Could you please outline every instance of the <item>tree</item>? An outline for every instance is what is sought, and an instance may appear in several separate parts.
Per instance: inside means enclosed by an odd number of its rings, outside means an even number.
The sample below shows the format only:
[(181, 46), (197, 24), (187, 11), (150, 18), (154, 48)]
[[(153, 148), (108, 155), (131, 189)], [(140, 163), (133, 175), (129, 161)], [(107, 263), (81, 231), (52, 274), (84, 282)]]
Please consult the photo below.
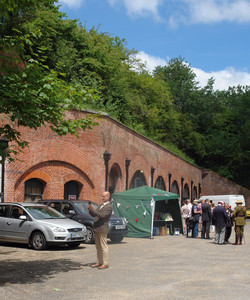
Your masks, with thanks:
[[(23, 126), (35, 129), (48, 123), (51, 129), (61, 135), (69, 133), (77, 135), (77, 132), (96, 125), (90, 117), (82, 119), (66, 119), (66, 111), (74, 109), (81, 109), (89, 102), (94, 101), (97, 96), (95, 91), (77, 84), (68, 84), (64, 79), (64, 74), (55, 69), (50, 68), (46, 63), (46, 57), (44, 54), (46, 51), (46, 47), (36, 47), (35, 51), (32, 47), (34, 42), (41, 33), (37, 30), (35, 31), (23, 32), (22, 24), (34, 15), (37, 8), (44, 7), (53, 8), (52, 4), (54, 1), (43, 0), (38, 2), (34, 0), (26, 1), (9, 1), (2, 3), (1, 10), (1, 23), (0, 74), (0, 113), (1, 117), (0, 128), (0, 136), (4, 136), (9, 140), (17, 144), (17, 148), (12, 148), (8, 153), (9, 157), (12, 153), (16, 154), (17, 150), (27, 146), (27, 141), (22, 140), (18, 126)], [(0, 148), (0, 157), (4, 156)]]
[(198, 89), (198, 84), (195, 80), (196, 76), (187, 62), (184, 62), (184, 60), (181, 56), (177, 58), (174, 58), (170, 60), (167, 66), (161, 67), (159, 66), (155, 68), (154, 72), (154, 76), (160, 77), (163, 80), (167, 82), (170, 88), (173, 98), (174, 103), (177, 109), (181, 112), (186, 112), (186, 107), (187, 109), (189, 103), (192, 99), (192, 98), (196, 96), (196, 93)]

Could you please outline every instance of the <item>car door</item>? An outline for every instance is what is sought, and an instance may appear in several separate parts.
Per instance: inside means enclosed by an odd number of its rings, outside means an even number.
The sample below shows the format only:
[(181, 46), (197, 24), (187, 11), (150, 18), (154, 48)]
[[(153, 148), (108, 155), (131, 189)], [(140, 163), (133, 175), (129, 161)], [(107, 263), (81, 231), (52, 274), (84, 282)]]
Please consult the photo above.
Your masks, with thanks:
[[(5, 238), (7, 241), (18, 242), (28, 242), (28, 240), (31, 230), (31, 223), (32, 223), (29, 219), (29, 217), (25, 211), (19, 206), (12, 205), (10, 208), (9, 216), (5, 218)], [(26, 216), (27, 220), (22, 220), (18, 218), (22, 215)]]
[(6, 236), (6, 228), (5, 230), (6, 224), (6, 218), (8, 214), (8, 207), (10, 206), (6, 205), (1, 205), (0, 208), (0, 238), (1, 240), (5, 240)]
[(71, 204), (67, 202), (63, 202), (63, 205), (62, 212), (66, 217), (71, 219), (76, 220), (77, 218), (76, 212), (74, 208)]

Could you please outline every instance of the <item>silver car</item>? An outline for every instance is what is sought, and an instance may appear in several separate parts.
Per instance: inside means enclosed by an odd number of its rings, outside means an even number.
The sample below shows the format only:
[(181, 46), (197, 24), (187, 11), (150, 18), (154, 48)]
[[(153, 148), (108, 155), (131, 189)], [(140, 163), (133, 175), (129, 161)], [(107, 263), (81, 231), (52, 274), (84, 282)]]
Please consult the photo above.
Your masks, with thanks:
[(85, 241), (87, 233), (86, 227), (84, 225), (69, 219), (54, 209), (45, 205), (32, 203), (0, 203), (0, 241), (5, 242), (11, 242), (27, 244), (37, 250), (44, 250), (48, 245), (55, 244), (66, 244), (70, 247), (75, 248)]

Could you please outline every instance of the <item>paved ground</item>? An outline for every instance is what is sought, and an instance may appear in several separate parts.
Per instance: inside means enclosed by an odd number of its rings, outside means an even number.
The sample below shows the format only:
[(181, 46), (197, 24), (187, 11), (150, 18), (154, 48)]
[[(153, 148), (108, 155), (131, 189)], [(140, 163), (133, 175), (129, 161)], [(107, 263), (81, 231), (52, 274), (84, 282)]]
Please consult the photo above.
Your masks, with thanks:
[[(242, 300), (250, 298), (250, 220), (248, 220), (245, 235), (246, 245), (240, 246), (227, 245), (223, 246), (215, 245), (212, 240), (193, 239), (182, 236), (160, 236), (153, 239), (142, 239), (126, 238), (122, 244), (109, 244), (110, 252), (110, 268), (105, 270), (91, 269), (89, 265), (95, 261), (95, 245), (83, 245), (75, 250), (71, 250), (67, 247), (53, 248), (40, 252), (31, 250), (24, 246), (0, 245), (0, 300), (31, 299), (61, 299), (112, 299), (221, 299), (235, 299)], [(230, 240), (234, 241), (233, 235)]]

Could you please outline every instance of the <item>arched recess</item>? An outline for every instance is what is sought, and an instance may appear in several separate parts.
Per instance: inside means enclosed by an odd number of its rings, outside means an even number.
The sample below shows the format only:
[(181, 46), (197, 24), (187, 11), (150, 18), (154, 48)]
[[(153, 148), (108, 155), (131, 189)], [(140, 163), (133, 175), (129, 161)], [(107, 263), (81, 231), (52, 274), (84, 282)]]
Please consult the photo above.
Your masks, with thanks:
[(192, 196), (192, 200), (197, 199), (197, 194), (198, 196), (197, 191), (197, 186), (195, 186), (193, 187)]
[(176, 194), (181, 195), (179, 193), (179, 189), (177, 181), (175, 181), (177, 180), (173, 181), (171, 188), (171, 192)]
[(64, 184), (64, 199), (74, 200), (78, 200), (83, 186), (80, 182), (73, 180), (69, 181)]
[(42, 199), (43, 197), (43, 193), (45, 186), (45, 182), (39, 179), (35, 178), (32, 178), (25, 181), (25, 186), (24, 201), (27, 202), (37, 202), (37, 201)]
[(132, 179), (130, 185), (129, 189), (131, 189), (146, 185), (146, 180), (144, 174), (142, 170), (137, 170), (134, 174)]
[(183, 200), (189, 199), (190, 196), (188, 184), (187, 183), (184, 185), (183, 194)]
[(90, 199), (90, 200), (95, 198), (95, 187), (92, 180), (90, 178), (84, 171), (69, 163), (61, 161), (46, 161), (33, 166), (25, 171), (18, 179), (15, 184), (15, 193), (16, 197), (20, 195), (20, 198), (23, 199), (25, 192), (25, 183), (27, 180), (36, 178), (44, 182), (43, 199), (64, 199), (64, 184), (70, 181), (74, 181), (80, 183), (80, 192), (79, 199)]
[(166, 191), (166, 188), (164, 180), (162, 176), (158, 176), (157, 181), (156, 179), (155, 186), (153, 187)]
[(111, 194), (116, 192), (117, 188), (119, 189), (120, 182), (122, 177), (122, 173), (120, 168), (118, 164), (116, 162), (111, 168), (109, 175), (109, 189), (108, 189), (110, 193)]

